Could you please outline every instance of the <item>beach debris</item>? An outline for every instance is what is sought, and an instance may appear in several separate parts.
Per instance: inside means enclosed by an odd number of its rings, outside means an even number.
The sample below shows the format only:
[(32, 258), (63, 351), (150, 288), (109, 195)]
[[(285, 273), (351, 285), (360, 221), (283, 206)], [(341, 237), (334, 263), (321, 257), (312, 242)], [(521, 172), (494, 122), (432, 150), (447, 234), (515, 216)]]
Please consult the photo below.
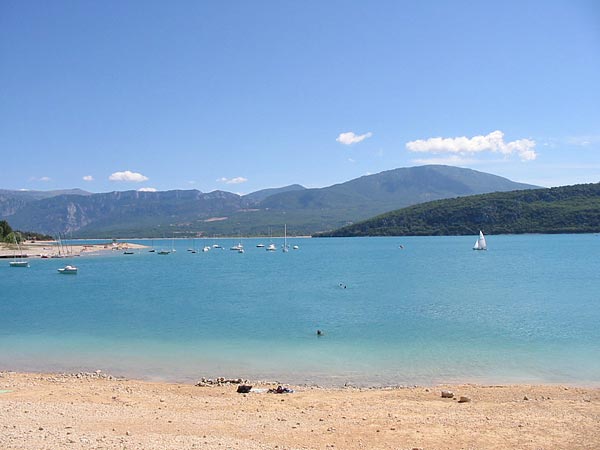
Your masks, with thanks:
[(127, 378), (115, 376), (105, 373), (100, 370), (97, 370), (93, 372), (62, 373), (58, 373), (47, 377), (42, 377), (39, 379), (51, 382), (62, 383), (66, 382), (66, 380), (70, 378), (85, 379), (101, 379), (121, 381), (125, 381)]
[(201, 377), (201, 380), (196, 383), (195, 386), (201, 386), (199, 387), (210, 386), (218, 386), (234, 384), (247, 384), (249, 380), (245, 380), (241, 378), (236, 378), (230, 379), (222, 377), (218, 377), (214, 379)]
[(273, 389), (270, 389), (266, 392), (270, 393), (281, 394), (289, 393), (293, 393), (294, 392), (293, 389), (279, 385), (278, 387)]
[(441, 392), (441, 397), (444, 398), (454, 398), (454, 393), (451, 391), (444, 390), (442, 391)]
[(242, 384), (237, 387), (237, 393), (248, 393), (251, 391), (252, 387), (251, 385)]
[(471, 402), (471, 398), (466, 396), (460, 396), (458, 403), (464, 403)]

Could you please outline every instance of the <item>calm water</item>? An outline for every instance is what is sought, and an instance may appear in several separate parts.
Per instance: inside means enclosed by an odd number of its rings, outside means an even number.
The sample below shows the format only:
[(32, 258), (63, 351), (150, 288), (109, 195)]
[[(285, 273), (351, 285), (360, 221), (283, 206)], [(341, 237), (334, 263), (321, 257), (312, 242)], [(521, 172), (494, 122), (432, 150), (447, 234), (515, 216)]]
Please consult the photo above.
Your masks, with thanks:
[[(291, 239), (300, 250), (273, 253), (254, 247), (259, 240), (245, 239), (246, 254), (229, 251), (234, 240), (218, 240), (225, 249), (193, 254), (185, 250), (193, 245), (190, 240), (175, 240), (177, 252), (164, 257), (144, 250), (130, 256), (119, 253), (62, 260), (32, 260), (30, 269), (9, 268), (7, 259), (0, 262), (0, 369), (69, 371), (102, 369), (116, 375), (184, 381), (217, 376), (275, 379), (284, 382), (334, 384), (431, 384), (441, 382), (549, 382), (600, 385), (600, 236), (594, 235), (488, 236), (488, 252), (471, 251), (475, 237), (422, 237), (330, 239)], [(59, 275), (55, 269), (74, 262), (80, 269), (77, 276)], [(154, 242), (156, 248), (171, 248), (171, 240)], [(198, 248), (216, 241), (196, 242)], [(318, 328), (326, 334), (317, 338)]]

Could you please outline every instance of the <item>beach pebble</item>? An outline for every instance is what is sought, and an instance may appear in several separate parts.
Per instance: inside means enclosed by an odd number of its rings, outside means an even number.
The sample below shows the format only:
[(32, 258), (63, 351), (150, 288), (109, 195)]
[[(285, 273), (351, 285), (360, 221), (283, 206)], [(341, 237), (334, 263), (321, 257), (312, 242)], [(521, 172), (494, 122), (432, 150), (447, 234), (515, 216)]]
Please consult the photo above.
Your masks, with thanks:
[(465, 396), (461, 396), (458, 401), (460, 403), (462, 403), (471, 402), (471, 401), (470, 397)]
[(441, 397), (444, 398), (452, 398), (454, 397), (454, 393), (453, 392), (444, 390), (444, 391), (441, 392)]
[(527, 395), (526, 394), (523, 398), (524, 401), (528, 401), (529, 399)]

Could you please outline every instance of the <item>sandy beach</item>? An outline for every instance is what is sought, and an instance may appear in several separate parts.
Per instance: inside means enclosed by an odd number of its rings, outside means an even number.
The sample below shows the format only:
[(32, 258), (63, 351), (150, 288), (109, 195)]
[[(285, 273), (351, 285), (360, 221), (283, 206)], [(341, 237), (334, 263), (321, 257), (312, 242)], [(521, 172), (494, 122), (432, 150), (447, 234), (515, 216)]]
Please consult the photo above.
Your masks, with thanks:
[[(277, 385), (254, 383), (250, 393), (240, 395), (235, 384), (201, 386), (117, 379), (100, 372), (85, 374), (44, 374), (0, 372), (0, 449), (100, 448), (105, 449), (224, 449), (416, 449), (600, 449), (600, 389), (566, 386), (527, 385), (489, 386), (462, 385), (425, 387), (363, 389), (349, 388), (325, 389), (314, 387), (292, 387), (293, 393), (282, 394), (268, 393), (267, 389)], [(442, 390), (452, 391), (455, 398), (441, 398)], [(460, 403), (460, 397), (467, 397), (470, 401)]]
[[(115, 251), (136, 250), (148, 248), (144, 245), (126, 242), (120, 242), (113, 245), (108, 241), (102, 244), (70, 245), (59, 251), (58, 245), (53, 241), (49, 241), (25, 242), (20, 244), (20, 253), (24, 255), (28, 258), (34, 258), (51, 257), (68, 252), (68, 255), (87, 255)], [(0, 243), (0, 258), (12, 258), (16, 251), (16, 247), (10, 244)]]

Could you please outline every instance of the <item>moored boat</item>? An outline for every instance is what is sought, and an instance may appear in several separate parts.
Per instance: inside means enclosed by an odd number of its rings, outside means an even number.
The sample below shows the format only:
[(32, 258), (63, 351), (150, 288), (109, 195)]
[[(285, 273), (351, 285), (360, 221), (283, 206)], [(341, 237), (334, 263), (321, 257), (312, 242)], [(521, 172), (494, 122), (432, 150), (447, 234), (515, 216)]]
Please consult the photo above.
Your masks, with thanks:
[(68, 265), (67, 265), (63, 268), (57, 269), (57, 271), (61, 274), (77, 274), (78, 270), (78, 268), (74, 266)]

